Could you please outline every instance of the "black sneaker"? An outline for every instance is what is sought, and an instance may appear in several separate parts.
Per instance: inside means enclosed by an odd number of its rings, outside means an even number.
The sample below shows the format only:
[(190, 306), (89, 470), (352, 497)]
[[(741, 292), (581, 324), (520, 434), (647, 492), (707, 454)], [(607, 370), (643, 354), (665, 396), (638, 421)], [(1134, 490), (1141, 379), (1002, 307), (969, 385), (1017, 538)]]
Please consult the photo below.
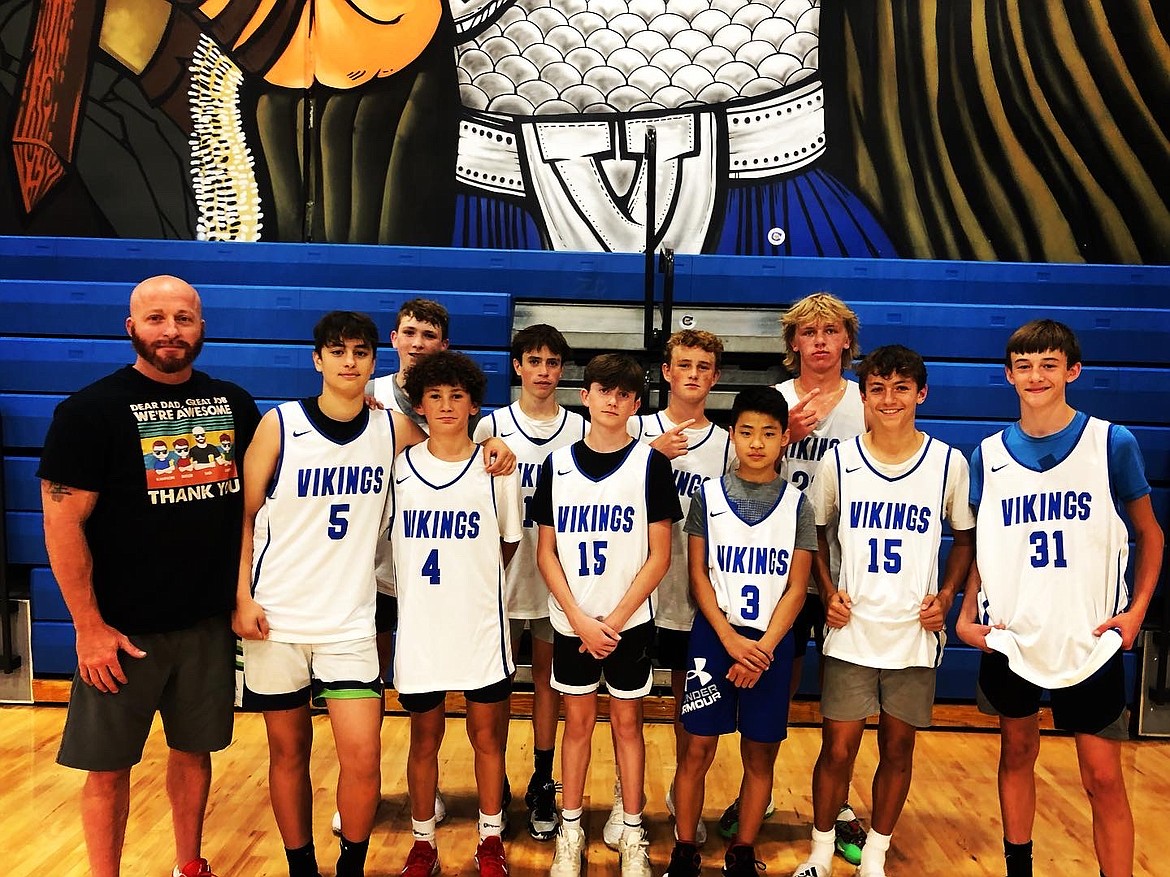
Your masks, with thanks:
[(722, 873), (725, 877), (757, 877), (757, 872), (766, 870), (765, 864), (755, 858), (754, 847), (746, 844), (736, 844), (727, 851), (725, 858), (725, 862)]
[(862, 852), (867, 836), (866, 831), (847, 802), (842, 807), (835, 822), (835, 849), (850, 865), (859, 866), (861, 862)]
[(503, 823), (503, 827), (500, 834), (501, 837), (508, 837), (511, 827), (508, 823), (508, 806), (511, 802), (511, 784), (508, 780), (508, 774), (504, 774), (504, 788), (503, 793), (500, 798), (500, 818)]
[(528, 809), (528, 830), (531, 837), (539, 841), (552, 840), (558, 830), (559, 818), (556, 807), (557, 785), (551, 779), (541, 783), (534, 779), (530, 783), (525, 796), (525, 803)]
[(673, 848), (669, 864), (663, 877), (699, 877), (701, 869), (701, 858), (696, 845), (679, 842), (676, 842)]

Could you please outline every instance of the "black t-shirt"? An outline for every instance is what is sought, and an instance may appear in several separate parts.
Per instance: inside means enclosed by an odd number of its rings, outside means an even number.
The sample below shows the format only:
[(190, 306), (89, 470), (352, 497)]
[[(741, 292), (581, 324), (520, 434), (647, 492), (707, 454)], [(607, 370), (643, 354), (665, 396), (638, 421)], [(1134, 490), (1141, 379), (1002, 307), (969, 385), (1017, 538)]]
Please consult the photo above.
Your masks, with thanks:
[[(127, 366), (79, 391), (58, 406), (47, 435), (37, 475), (44, 480), (98, 493), (97, 503), (84, 528), (93, 563), (93, 587), (104, 621), (125, 633), (151, 633), (182, 629), (232, 608), (237, 577), (243, 504), (240, 464), (260, 418), (253, 397), (233, 383), (216, 380), (197, 370), (183, 385), (161, 384)], [(207, 444), (214, 444), (220, 454), (209, 461), (197, 459), (192, 431), (197, 425), (206, 431)]]
[(321, 411), (318, 397), (311, 397), (300, 400), (302, 407), (307, 417), (322, 434), (338, 444), (346, 444), (364, 431), (369, 422), (369, 409), (363, 405), (356, 417), (348, 421), (340, 421), (330, 418)]
[[(683, 518), (670, 460), (656, 449), (651, 449), (647, 478), (647, 520), (652, 523), (665, 520), (676, 522)], [(630, 444), (617, 451), (602, 453), (588, 447), (583, 439), (572, 444), (574, 458), (582, 472), (597, 481), (614, 473), (627, 457)], [(535, 492), (531, 502), (531, 519), (540, 525), (554, 526), (551, 492), (552, 472), (550, 458), (546, 458), (539, 472)]]

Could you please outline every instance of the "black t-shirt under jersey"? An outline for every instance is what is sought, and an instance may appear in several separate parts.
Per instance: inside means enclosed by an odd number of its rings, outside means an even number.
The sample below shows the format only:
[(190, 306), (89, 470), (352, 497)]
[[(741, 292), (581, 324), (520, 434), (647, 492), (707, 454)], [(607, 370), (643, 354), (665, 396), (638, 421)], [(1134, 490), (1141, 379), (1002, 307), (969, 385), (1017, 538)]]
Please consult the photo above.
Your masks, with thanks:
[[(47, 435), (37, 475), (40, 479), (99, 494), (84, 531), (93, 561), (93, 587), (104, 621), (127, 634), (175, 631), (231, 609), (237, 580), (243, 503), (240, 464), (260, 417), (252, 397), (238, 386), (195, 370), (188, 381), (177, 385), (157, 383), (128, 365), (78, 392), (58, 405)], [(195, 427), (202, 427), (216, 453), (192, 455)]]
[[(647, 521), (651, 523), (666, 520), (676, 522), (683, 518), (670, 460), (656, 449), (652, 449), (647, 475)], [(589, 448), (583, 439), (572, 445), (574, 458), (581, 471), (597, 481), (614, 473), (627, 457), (630, 445), (613, 452), (602, 453)], [(552, 475), (550, 459), (546, 458), (539, 472), (536, 489), (531, 502), (531, 519), (541, 525), (554, 526), (551, 492)]]
[(369, 421), (369, 409), (363, 406), (356, 417), (348, 421), (337, 421), (322, 413), (317, 396), (299, 400), (306, 415), (316, 428), (324, 435), (338, 444), (346, 444), (364, 431)]

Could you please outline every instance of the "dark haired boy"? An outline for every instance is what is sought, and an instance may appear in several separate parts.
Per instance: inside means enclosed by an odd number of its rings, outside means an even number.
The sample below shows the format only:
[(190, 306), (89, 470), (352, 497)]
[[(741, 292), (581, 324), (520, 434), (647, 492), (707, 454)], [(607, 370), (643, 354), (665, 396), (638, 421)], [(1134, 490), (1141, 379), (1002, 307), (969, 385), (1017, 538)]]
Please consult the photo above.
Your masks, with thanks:
[(243, 642), (243, 706), (263, 710), (270, 747), (269, 790), (291, 877), (318, 877), (312, 837), (309, 762), (312, 739), (309, 703), (328, 708), (339, 760), (338, 805), (343, 826), (338, 877), (361, 877), (380, 792), (379, 754), (383, 691), (374, 636), (375, 589), (374, 550), (389, 516), (390, 464), (396, 451), (425, 437), (403, 414), (366, 408), (363, 395), (374, 368), (378, 338), (375, 323), (364, 314), (338, 311), (325, 314), (314, 329), (313, 365), (323, 376), (320, 396), (282, 404), (263, 417), (246, 455), (243, 535), (233, 627)]
[(468, 422), (481, 405), (487, 379), (473, 361), (462, 354), (442, 351), (413, 366), (404, 384), (415, 410), (427, 419), (429, 439), (407, 450), (394, 462), (394, 517), (391, 529), (400, 614), (393, 674), (401, 705), (410, 713), (410, 747), (407, 766), (414, 843), (403, 870), (404, 877), (428, 877), (440, 869), (435, 841), (438, 753), (445, 729), (445, 700), (448, 690), (463, 691), (467, 706), (466, 729), (472, 746), (479, 807), (479, 842), (475, 857), (481, 877), (507, 877), (503, 843), (504, 725), (514, 668), (507, 630), (504, 589), (505, 569), (522, 535), (522, 519), (517, 475), (491, 476), (479, 463), (478, 446), (468, 437)]
[(597, 713), (597, 692), (603, 671), (610, 697), (610, 716), (618, 764), (624, 785), (625, 828), (618, 846), (623, 877), (649, 877), (648, 843), (642, 824), (645, 743), (642, 731), (642, 698), (651, 690), (652, 670), (649, 653), (653, 638), (654, 591), (669, 565), (671, 526), (682, 516), (667, 457), (628, 436), (627, 421), (638, 409), (644, 374), (636, 361), (623, 354), (601, 354), (587, 364), (581, 398), (590, 414), (590, 432), (584, 439), (552, 453), (541, 468), (530, 514), (539, 526), (537, 561), (550, 592), (549, 610), (554, 630), (552, 686), (564, 695), (565, 725), (562, 742), (563, 815), (550, 874), (554, 877), (578, 877), (586, 844), (581, 822), (584, 789)]
[(719, 736), (739, 731), (743, 773), (737, 832), (725, 858), (723, 873), (729, 877), (755, 877), (759, 865), (753, 846), (771, 796), (774, 766), (781, 742), (786, 738), (792, 653), (792, 626), (804, 601), (816, 542), (812, 511), (801, 492), (776, 473), (787, 442), (788, 406), (776, 389), (761, 387), (740, 392), (733, 403), (731, 430), (737, 461), (735, 472), (704, 482), (693, 496), (687, 521), (691, 590), (698, 608), (687, 649), (688, 674), (679, 710), (690, 740), (682, 755), (674, 781), (677, 839), (667, 872), (668, 877), (699, 877), (700, 864), (695, 827), (702, 809), (706, 775), (714, 759)]
[(422, 298), (416, 298), (403, 303), (396, 314), (395, 328), (391, 333), (390, 343), (399, 356), (399, 371), (374, 379), (370, 385), (370, 393), (386, 407), (403, 413), (425, 431), (427, 422), (414, 408), (405, 389), (405, 380), (411, 369), (429, 355), (447, 349), (449, 345), (449, 312), (440, 302)]
[[(404, 302), (397, 311), (390, 341), (398, 356), (398, 371), (371, 380), (368, 393), (385, 408), (399, 412), (412, 421), (425, 434), (428, 428), (425, 419), (414, 410), (405, 388), (405, 380), (411, 368), (431, 354), (448, 349), (449, 313), (443, 305), (430, 299), (416, 298)], [(380, 667), (387, 672), (393, 658), (394, 638), (398, 611), (393, 573), (393, 561), (388, 540), (382, 540), (376, 560), (378, 588), (376, 620)], [(436, 801), (440, 823), (445, 817), (445, 804), (440, 794)], [(336, 834), (337, 822), (335, 817), (334, 826)]]
[[(1066, 400), (1067, 387), (1081, 375), (1081, 352), (1074, 332), (1055, 320), (1037, 320), (1020, 327), (1007, 341), (1005, 373), (1020, 401), (1020, 420), (982, 442), (972, 456), (970, 499), (978, 514), (976, 557), (956, 631), (965, 642), (983, 650), (976, 696), (981, 710), (999, 716), (1001, 743), (998, 778), (1008, 877), (1031, 877), (1032, 833), (1036, 802), (1035, 763), (1039, 751), (1038, 706), (1043, 688), (1050, 691), (1054, 726), (1074, 734), (1081, 777), (1091, 807), (1094, 844), (1102, 876), (1124, 877), (1133, 871), (1135, 831), (1123, 778), (1120, 741), (1128, 738), (1127, 700), (1121, 652), (1134, 644), (1154, 591), (1162, 561), (1164, 537), (1154, 515), (1140, 450), (1130, 431), (1073, 409)], [(1125, 581), (1129, 532), (1119, 511), (1124, 505), (1136, 547), (1131, 595)]]
[[(482, 418), (476, 427), (474, 437), (479, 442), (496, 435), (516, 453), (522, 504), (527, 513), (535, 489), (539, 467), (552, 451), (583, 438), (587, 427), (583, 417), (557, 404), (556, 392), (570, 348), (563, 335), (549, 324), (536, 324), (520, 330), (514, 337), (511, 350), (513, 369), (521, 381), (519, 400)], [(551, 688), (553, 629), (549, 620), (548, 589), (536, 566), (536, 522), (526, 513), (522, 541), (507, 570), (507, 613), (510, 620), (512, 648), (515, 653), (525, 626), (530, 630), (532, 650), (533, 707), (532, 711), (534, 768), (525, 793), (530, 836), (541, 841), (551, 840), (559, 823), (556, 807), (556, 788), (552, 772), (561, 696)]]
[[(945, 642), (944, 623), (958, 587), (965, 579), (972, 560), (974, 519), (967, 502), (968, 469), (961, 454), (916, 429), (916, 409), (927, 396), (927, 371), (921, 355), (899, 344), (874, 349), (856, 369), (869, 430), (861, 436), (838, 444), (827, 453), (810, 488), (821, 551), (817, 555), (828, 629), (825, 639), (822, 693), (822, 745), (813, 775), (814, 824), (810, 857), (796, 872), (796, 877), (827, 877), (831, 873), (839, 802), (845, 798), (868, 716), (879, 713), (879, 764), (874, 776), (871, 826), (863, 846), (859, 872), (864, 877), (884, 877), (885, 855), (910, 787), (916, 729), (930, 726), (936, 673)], [(939, 586), (938, 561), (944, 519), (953, 531), (953, 545)], [(835, 578), (828, 565), (828, 541), (835, 533), (841, 547), (840, 571)]]

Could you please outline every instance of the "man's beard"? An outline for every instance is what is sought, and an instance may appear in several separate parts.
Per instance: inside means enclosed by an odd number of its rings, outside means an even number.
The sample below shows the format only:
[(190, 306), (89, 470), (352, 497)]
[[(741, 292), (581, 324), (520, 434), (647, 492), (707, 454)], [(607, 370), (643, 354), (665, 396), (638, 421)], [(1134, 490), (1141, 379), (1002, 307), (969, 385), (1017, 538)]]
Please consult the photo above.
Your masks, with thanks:
[(160, 372), (167, 374), (178, 373), (191, 366), (201, 351), (204, 343), (204, 331), (201, 330), (200, 335), (196, 342), (192, 345), (177, 339), (166, 344), (157, 341), (158, 346), (173, 347), (177, 344), (183, 348), (182, 356), (161, 356), (151, 347), (144, 342), (132, 327), (130, 334), (133, 348), (140, 357)]

